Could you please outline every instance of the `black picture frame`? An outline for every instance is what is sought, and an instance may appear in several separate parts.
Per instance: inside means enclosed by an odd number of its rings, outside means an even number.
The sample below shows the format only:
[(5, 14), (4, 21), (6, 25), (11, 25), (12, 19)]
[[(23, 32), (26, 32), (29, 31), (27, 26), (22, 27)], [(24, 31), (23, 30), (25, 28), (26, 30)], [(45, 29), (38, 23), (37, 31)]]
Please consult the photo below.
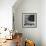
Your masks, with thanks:
[(37, 13), (22, 13), (22, 27), (25, 28), (36, 28), (37, 26)]

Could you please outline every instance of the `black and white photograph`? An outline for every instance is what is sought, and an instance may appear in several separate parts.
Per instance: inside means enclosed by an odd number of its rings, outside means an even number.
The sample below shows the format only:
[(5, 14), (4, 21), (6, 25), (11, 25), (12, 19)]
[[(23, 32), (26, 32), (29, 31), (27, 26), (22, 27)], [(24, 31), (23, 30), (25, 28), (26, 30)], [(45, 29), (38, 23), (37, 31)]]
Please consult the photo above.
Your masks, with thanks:
[(23, 13), (22, 16), (22, 22), (23, 20), (22, 25), (24, 27), (28, 27), (29, 29), (29, 27), (33, 28), (37, 27), (37, 13)]

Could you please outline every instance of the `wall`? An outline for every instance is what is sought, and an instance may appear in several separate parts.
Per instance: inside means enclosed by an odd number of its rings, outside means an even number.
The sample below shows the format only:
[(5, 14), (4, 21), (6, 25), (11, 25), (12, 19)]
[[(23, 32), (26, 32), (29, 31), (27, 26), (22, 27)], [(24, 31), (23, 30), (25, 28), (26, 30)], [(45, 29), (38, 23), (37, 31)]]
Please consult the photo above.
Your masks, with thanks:
[[(36, 46), (41, 46), (41, 32), (40, 34), (41, 30), (41, 0), (22, 0), (22, 2), (20, 4), (20, 2), (21, 0), (17, 2), (19, 2), (19, 3), (15, 3), (15, 5), (13, 7), (14, 21), (15, 19), (14, 25), (15, 23), (15, 29), (19, 31), (17, 32), (22, 32), (23, 34), (24, 39), (27, 39), (25, 38), (33, 40), (35, 42)], [(37, 28), (22, 28), (22, 13), (37, 13)]]
[(0, 27), (6, 27), (10, 29), (12, 29), (12, 8), (13, 4), (17, 1), (15, 0), (0, 0)]
[(46, 46), (46, 0), (42, 0), (41, 3), (41, 34), (42, 46)]

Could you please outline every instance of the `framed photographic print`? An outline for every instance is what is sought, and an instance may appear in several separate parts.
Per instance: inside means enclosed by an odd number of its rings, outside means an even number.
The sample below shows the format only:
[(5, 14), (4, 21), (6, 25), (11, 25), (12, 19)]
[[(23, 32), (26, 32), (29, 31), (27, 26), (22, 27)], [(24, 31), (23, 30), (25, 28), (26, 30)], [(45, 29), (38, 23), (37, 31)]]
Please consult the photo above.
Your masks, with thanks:
[(37, 26), (37, 13), (22, 13), (22, 27), (34, 28), (38, 27)]

